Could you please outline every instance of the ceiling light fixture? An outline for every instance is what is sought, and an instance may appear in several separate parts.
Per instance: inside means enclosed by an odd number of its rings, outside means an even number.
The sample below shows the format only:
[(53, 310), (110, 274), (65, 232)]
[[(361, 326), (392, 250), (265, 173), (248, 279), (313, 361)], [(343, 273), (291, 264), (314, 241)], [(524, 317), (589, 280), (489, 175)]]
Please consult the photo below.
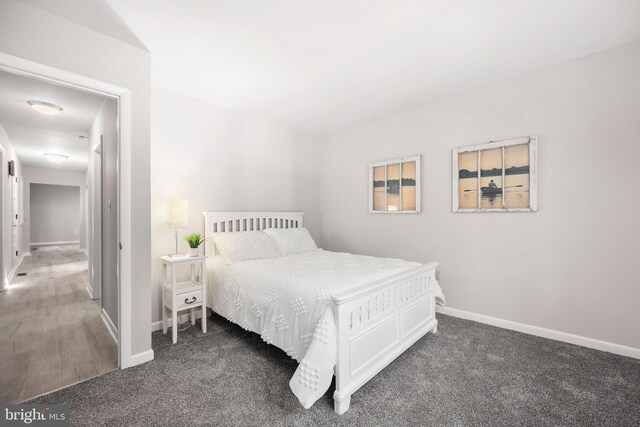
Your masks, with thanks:
[(44, 157), (45, 155), (51, 162), (56, 163), (61, 163), (68, 159), (70, 157), (62, 154), (52, 153), (44, 153)]
[(54, 115), (60, 113), (64, 109), (59, 106), (54, 104), (41, 101), (29, 100), (28, 103), (35, 110), (43, 114), (48, 115)]

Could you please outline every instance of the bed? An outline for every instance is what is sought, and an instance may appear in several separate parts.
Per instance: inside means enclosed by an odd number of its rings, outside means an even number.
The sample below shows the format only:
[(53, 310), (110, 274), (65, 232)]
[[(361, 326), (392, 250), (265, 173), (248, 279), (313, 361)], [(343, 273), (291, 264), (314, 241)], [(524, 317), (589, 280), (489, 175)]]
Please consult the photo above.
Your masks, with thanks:
[(221, 233), (256, 232), (271, 229), (303, 229), (303, 212), (204, 212), (205, 226), (205, 252), (207, 256), (208, 305), (212, 310), (245, 329), (258, 333), (266, 343), (276, 345), (300, 363), (289, 386), (306, 409), (326, 392), (335, 373), (334, 410), (341, 415), (349, 409), (351, 395), (429, 331), (436, 333), (435, 302), (436, 294), (441, 292), (435, 278), (436, 263), (421, 264), (406, 261), (325, 251), (318, 249), (273, 258), (248, 260), (230, 265), (217, 253), (214, 239), (222, 239)]

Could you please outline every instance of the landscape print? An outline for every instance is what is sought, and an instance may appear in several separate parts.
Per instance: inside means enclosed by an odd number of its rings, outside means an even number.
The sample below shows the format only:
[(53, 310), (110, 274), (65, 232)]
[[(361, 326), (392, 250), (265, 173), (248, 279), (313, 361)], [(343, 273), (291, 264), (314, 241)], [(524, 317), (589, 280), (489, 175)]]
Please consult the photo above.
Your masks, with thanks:
[(478, 159), (479, 151), (458, 153), (458, 195), (459, 201), (458, 205), (460, 209), (478, 209), (478, 174), (477, 170), (478, 166)]
[[(522, 138), (518, 140), (505, 141), (504, 144), (492, 143), (474, 147), (470, 150), (464, 149), (457, 150), (457, 206), (457, 210), (531, 210), (531, 191), (530, 187), (531, 177), (530, 146), (532, 138)], [(513, 143), (522, 141), (524, 143)]]
[(378, 166), (373, 168), (373, 210), (378, 211), (386, 211), (386, 201), (385, 197), (386, 185), (386, 166)]
[(502, 148), (493, 149), (480, 151), (480, 164), (481, 168), (480, 191), (480, 209), (490, 209), (503, 208), (503, 203), (502, 192), (503, 188), (502, 179)]
[(407, 162), (402, 159), (397, 161), (377, 162), (370, 165), (372, 183), (370, 185), (372, 193), (372, 205), (369, 210), (376, 212), (417, 212), (417, 204), (418, 160), (410, 157)]
[(518, 208), (530, 208), (530, 186), (529, 148), (529, 144), (524, 144), (505, 147), (505, 206), (507, 209)]

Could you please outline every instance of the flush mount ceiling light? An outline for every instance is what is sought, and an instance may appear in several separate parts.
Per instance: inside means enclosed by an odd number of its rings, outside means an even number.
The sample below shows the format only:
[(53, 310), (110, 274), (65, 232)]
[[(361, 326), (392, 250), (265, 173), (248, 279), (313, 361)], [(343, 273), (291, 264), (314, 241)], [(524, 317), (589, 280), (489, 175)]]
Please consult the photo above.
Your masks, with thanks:
[(52, 153), (44, 153), (44, 157), (45, 155), (51, 162), (56, 163), (61, 163), (65, 161), (65, 160), (69, 158), (70, 157), (62, 154)]
[(60, 113), (64, 109), (59, 106), (54, 104), (41, 101), (30, 100), (26, 102), (28, 102), (34, 110), (46, 115), (54, 115)]

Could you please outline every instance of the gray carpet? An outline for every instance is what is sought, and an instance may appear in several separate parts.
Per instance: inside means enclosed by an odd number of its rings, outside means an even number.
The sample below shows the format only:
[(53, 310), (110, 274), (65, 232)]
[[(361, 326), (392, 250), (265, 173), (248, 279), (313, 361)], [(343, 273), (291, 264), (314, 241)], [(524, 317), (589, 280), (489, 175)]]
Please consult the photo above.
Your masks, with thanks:
[(191, 425), (324, 425), (393, 426), (416, 425), (478, 426), (559, 425), (640, 426), (640, 361), (446, 316), (440, 314), (438, 335), (428, 334), (352, 396), (351, 409), (341, 417), (333, 412), (332, 389), (309, 410), (304, 410), (289, 390), (288, 382), (297, 364), (275, 347), (265, 344), (257, 335), (247, 332), (218, 316), (209, 319), (209, 332), (204, 336), (196, 326), (181, 332), (176, 346), (170, 343), (170, 334), (153, 333), (154, 362), (122, 371), (116, 371), (38, 399), (39, 403), (70, 405), (72, 424), (80, 426)]

